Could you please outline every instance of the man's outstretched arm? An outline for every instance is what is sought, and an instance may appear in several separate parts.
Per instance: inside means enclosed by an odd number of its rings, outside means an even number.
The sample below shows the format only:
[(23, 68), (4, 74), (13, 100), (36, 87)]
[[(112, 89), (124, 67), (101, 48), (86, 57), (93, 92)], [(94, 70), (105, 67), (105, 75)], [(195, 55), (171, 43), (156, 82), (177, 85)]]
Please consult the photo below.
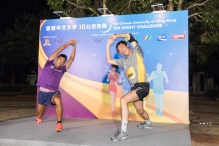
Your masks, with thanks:
[(71, 44), (72, 46), (72, 52), (69, 59), (66, 63), (66, 70), (68, 70), (69, 69), (71, 65), (74, 60), (76, 52), (76, 45), (77, 41), (75, 40), (73, 40)]
[(167, 83), (169, 82), (168, 77), (165, 71), (163, 71), (163, 75), (166, 80), (166, 84)]
[(153, 71), (150, 76), (149, 78), (150, 80), (151, 81), (157, 77), (155, 74), (155, 71)]
[(131, 44), (133, 48), (137, 45), (137, 41), (135, 39), (132, 35), (131, 33), (124, 33), (120, 34), (117, 34), (113, 35), (114, 40), (116, 38), (127, 38), (127, 39)]
[(59, 53), (65, 49), (68, 45), (72, 44), (74, 40), (70, 40), (70, 41), (63, 45), (58, 48), (49, 58), (49, 60), (54, 60), (58, 57)]
[(110, 64), (118, 65), (114, 59), (112, 59), (110, 52), (110, 46), (114, 41), (115, 40), (111, 37), (109, 37), (107, 42), (106, 49), (106, 61)]

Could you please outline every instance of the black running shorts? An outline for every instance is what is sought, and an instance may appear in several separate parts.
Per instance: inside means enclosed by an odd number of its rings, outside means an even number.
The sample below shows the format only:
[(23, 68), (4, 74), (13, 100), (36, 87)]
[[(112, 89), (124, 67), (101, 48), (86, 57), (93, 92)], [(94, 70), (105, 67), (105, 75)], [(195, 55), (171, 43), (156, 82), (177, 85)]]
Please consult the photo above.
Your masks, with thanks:
[(136, 94), (138, 95), (139, 100), (143, 101), (143, 97), (144, 99), (149, 93), (150, 86), (148, 82), (142, 82), (140, 83), (135, 83), (133, 87), (132, 86), (131, 90), (136, 90)]

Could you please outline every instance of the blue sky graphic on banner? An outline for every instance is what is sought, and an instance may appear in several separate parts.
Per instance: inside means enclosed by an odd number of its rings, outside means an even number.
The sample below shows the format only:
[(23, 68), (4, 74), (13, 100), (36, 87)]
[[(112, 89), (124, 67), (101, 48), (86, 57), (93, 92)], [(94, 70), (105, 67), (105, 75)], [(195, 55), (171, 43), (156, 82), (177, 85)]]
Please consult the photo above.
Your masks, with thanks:
[[(49, 57), (57, 48), (65, 43), (69, 40), (74, 38), (78, 40), (76, 56), (74, 62), (68, 71), (69, 73), (82, 78), (98, 82), (103, 82), (107, 72), (109, 72), (110, 66), (106, 61), (106, 44), (108, 37), (116, 33), (123, 33), (130, 32), (137, 40), (144, 51), (146, 70), (149, 76), (151, 76), (153, 72), (157, 70), (157, 66), (162, 66), (162, 70), (165, 71), (165, 75), (168, 76), (168, 84), (164, 84), (165, 90), (181, 91), (188, 92), (188, 11), (178, 11), (173, 13), (169, 12), (130, 15), (112, 16), (106, 16), (85, 18), (48, 20), (45, 21), (41, 28), (40, 37), (44, 52)], [(123, 38), (117, 40), (111, 47), (111, 56), (115, 58), (121, 58), (122, 56), (117, 53), (115, 47), (116, 43)], [(62, 52), (69, 56), (71, 52), (71, 49), (67, 49)], [(155, 81), (150, 83), (152, 88)]]

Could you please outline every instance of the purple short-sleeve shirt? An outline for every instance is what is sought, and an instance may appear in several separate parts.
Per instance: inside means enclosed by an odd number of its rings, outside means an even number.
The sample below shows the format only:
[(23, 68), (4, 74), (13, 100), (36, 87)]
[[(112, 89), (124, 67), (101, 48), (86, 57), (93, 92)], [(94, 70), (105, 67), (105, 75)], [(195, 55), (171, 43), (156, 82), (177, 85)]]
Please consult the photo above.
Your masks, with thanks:
[(39, 78), (37, 83), (36, 85), (40, 87), (46, 88), (53, 91), (58, 91), (60, 81), (63, 75), (66, 71), (66, 67), (65, 65), (59, 68), (56, 68), (54, 64), (54, 60), (47, 60), (47, 61), (42, 71), (40, 78)]

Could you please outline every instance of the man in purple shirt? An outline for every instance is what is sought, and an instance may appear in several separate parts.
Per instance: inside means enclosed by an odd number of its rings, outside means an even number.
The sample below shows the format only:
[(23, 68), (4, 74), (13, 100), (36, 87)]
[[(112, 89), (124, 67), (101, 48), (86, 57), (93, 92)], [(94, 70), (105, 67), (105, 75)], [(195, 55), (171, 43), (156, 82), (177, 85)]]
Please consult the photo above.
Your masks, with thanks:
[[(61, 96), (60, 91), (58, 91), (59, 84), (61, 79), (63, 75), (70, 67), (74, 59), (76, 51), (76, 40), (70, 40), (70, 41), (58, 48), (49, 58), (45, 64), (40, 77), (36, 85), (41, 89), (39, 89), (38, 98), (38, 103), (37, 108), (36, 119), (37, 123), (41, 123), (42, 121), (42, 117), (46, 109), (46, 106), (49, 105), (56, 106), (57, 122), (56, 129), (57, 133), (62, 131), (62, 109)], [(68, 61), (67, 60), (67, 56), (64, 54), (58, 54), (62, 51), (69, 45), (73, 46), (72, 47), (72, 52)], [(54, 62), (55, 58), (57, 60)]]

